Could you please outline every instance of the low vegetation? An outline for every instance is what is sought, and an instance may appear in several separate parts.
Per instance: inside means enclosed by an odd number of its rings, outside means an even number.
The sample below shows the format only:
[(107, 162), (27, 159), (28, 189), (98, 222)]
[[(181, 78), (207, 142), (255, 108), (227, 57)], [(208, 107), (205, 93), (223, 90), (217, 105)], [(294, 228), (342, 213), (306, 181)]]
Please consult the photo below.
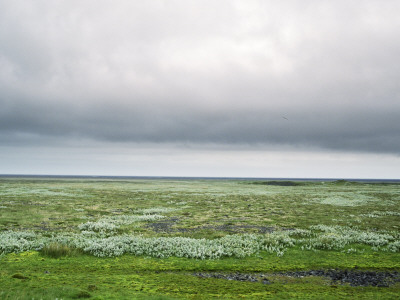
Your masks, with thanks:
[(40, 250), (42, 254), (49, 257), (56, 258), (75, 255), (82, 252), (75, 248), (69, 246), (65, 244), (61, 244), (56, 242), (50, 242), (52, 243), (48, 243), (41, 249)]
[[(258, 298), (313, 297), (334, 298), (333, 285), (343, 297), (364, 298), (373, 297), (390, 298), (400, 291), (396, 275), (400, 268), (400, 184), (372, 184), (342, 181), (322, 182), (203, 180), (125, 180), (0, 178), (0, 299), (38, 299), (72, 298), (125, 299), (156, 297), (186, 298), (241, 297)], [(383, 270), (392, 274), (385, 288), (348, 286), (345, 280), (339, 284), (315, 274), (328, 274), (326, 270), (336, 269), (338, 274), (344, 274), (341, 270)], [(78, 270), (81, 277), (90, 274), (91, 281), (86, 286), (73, 278)], [(281, 272), (302, 271), (308, 272), (304, 278), (295, 278)], [(225, 278), (251, 278), (249, 280), (231, 282)], [(110, 285), (116, 278), (125, 284)], [(64, 285), (69, 285), (57, 294), (56, 288)], [(193, 272), (209, 275), (195, 276)], [(51, 278), (49, 286), (43, 284)]]

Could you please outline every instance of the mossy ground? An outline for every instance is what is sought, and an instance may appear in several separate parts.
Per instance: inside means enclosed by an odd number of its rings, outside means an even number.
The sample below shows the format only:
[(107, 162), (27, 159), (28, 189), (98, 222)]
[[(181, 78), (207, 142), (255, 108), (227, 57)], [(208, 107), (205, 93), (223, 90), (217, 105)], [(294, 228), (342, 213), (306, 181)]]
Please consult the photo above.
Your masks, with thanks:
[[(1, 259), (0, 297), (7, 299), (31, 299), (34, 295), (49, 299), (61, 298), (68, 299), (89, 294), (94, 299), (130, 299), (163, 296), (174, 298), (202, 299), (219, 298), (316, 298), (314, 299), (349, 297), (362, 299), (381, 298), (396, 298), (400, 290), (399, 284), (387, 288), (367, 287), (355, 287), (333, 284), (326, 278), (316, 277), (292, 278), (273, 274), (279, 271), (298, 270), (305, 270), (319, 268), (346, 268), (390, 270), (400, 268), (400, 255), (396, 253), (390, 254), (365, 255), (355, 254), (351, 255), (329, 251), (311, 252), (306, 256), (303, 251), (294, 249), (289, 251), (285, 257), (280, 257), (270, 254), (262, 254), (258, 257), (250, 257), (242, 259), (198, 260), (178, 258), (159, 259), (144, 257), (125, 256), (114, 258), (97, 258), (86, 255), (81, 255), (56, 259), (47, 257), (33, 251), (19, 254), (8, 254)], [(212, 278), (199, 278), (191, 274), (200, 271), (213, 272), (272, 273), (269, 277), (271, 284), (232, 281)], [(14, 274), (20, 274), (22, 278), (14, 278)]]
[[(163, 214), (175, 220), (167, 231), (155, 232), (145, 221), (121, 228), (125, 232), (140, 234), (147, 236), (185, 236), (201, 238), (215, 238), (228, 234), (227, 229), (241, 233), (258, 232), (262, 227), (283, 228), (306, 228), (316, 224), (355, 226), (362, 230), (393, 231), (398, 232), (400, 224), (400, 186), (343, 182), (323, 183), (306, 183), (290, 186), (268, 185), (237, 181), (113, 180), (49, 179), (27, 179), (1, 178), (0, 183), (0, 230), (30, 230), (51, 235), (61, 232), (78, 232), (77, 225), (106, 216), (129, 214), (142, 208), (167, 207), (177, 209)], [(0, 299), (72, 299), (90, 297), (94, 299), (171, 299), (250, 298), (254, 299), (271, 298), (281, 299), (290, 298), (338, 299), (342, 298), (377, 299), (398, 299), (400, 292), (399, 283), (386, 288), (370, 287), (356, 287), (334, 284), (320, 277), (290, 278), (272, 274), (276, 272), (295, 270), (328, 269), (400, 270), (400, 253), (375, 252), (367, 247), (363, 253), (345, 253), (338, 251), (303, 251), (295, 247), (290, 249), (281, 257), (266, 253), (244, 258), (227, 258), (216, 260), (201, 260), (178, 258), (161, 259), (126, 255), (115, 258), (97, 258), (73, 250), (70, 255), (53, 258), (34, 251), (0, 256)], [(211, 278), (199, 278), (191, 274), (198, 272), (214, 272), (271, 273), (272, 283), (267, 284)]]

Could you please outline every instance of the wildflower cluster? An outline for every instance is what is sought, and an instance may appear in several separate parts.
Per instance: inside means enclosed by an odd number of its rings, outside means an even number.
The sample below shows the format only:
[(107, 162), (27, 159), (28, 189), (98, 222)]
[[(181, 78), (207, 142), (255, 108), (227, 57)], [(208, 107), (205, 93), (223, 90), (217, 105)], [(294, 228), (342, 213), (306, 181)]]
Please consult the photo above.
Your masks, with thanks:
[(302, 249), (307, 249), (311, 250), (320, 249), (337, 250), (342, 249), (351, 244), (362, 244), (371, 246), (377, 250), (382, 247), (387, 246), (386, 250), (396, 249), (391, 245), (399, 238), (398, 234), (380, 233), (375, 232), (361, 231), (353, 228), (342, 226), (335, 226), (318, 225), (309, 227), (313, 232), (310, 238), (301, 240), (302, 245)]
[(115, 234), (118, 228), (125, 225), (129, 225), (136, 222), (149, 221), (153, 221), (158, 220), (164, 218), (164, 216), (156, 214), (148, 214), (146, 215), (122, 215), (110, 216), (102, 218), (95, 222), (90, 221), (79, 225), (78, 228), (83, 232), (89, 232)]
[(332, 196), (334, 197), (329, 197), (318, 201), (322, 204), (327, 204), (337, 206), (343, 206), (352, 207), (367, 204), (368, 200), (360, 198), (361, 197), (354, 198), (339, 196)]
[(278, 232), (274, 232), (265, 236), (263, 241), (263, 245), (262, 249), (265, 250), (270, 253), (277, 253), (278, 256), (282, 256), (287, 248), (290, 247), (294, 246), (297, 241), (297, 240), (291, 237), (289, 232), (279, 231)]
[[(236, 257), (240, 258), (255, 254), (260, 251), (266, 251), (270, 253), (276, 253), (279, 257), (289, 248), (297, 246), (304, 250), (341, 250), (347, 253), (358, 252), (350, 246), (357, 244), (370, 246), (372, 250), (398, 252), (400, 251), (400, 237), (399, 233), (386, 232), (382, 233), (358, 230), (350, 227), (318, 225), (309, 228), (286, 231), (278, 231), (264, 235), (254, 234), (228, 235), (218, 239), (198, 239), (182, 237), (145, 237), (126, 234), (118, 235), (104, 235), (100, 232), (65, 233), (50, 237), (44, 236), (30, 232), (14, 232), (10, 231), (0, 233), (0, 254), (14, 252), (18, 252), (30, 250), (40, 250), (51, 244), (64, 245), (100, 257), (106, 257), (119, 256), (124, 254), (143, 255), (162, 258), (171, 256), (201, 259), (217, 259), (223, 257)], [(115, 220), (116, 224), (124, 224), (136, 220), (136, 216), (119, 216), (120, 218), (110, 217), (110, 220)], [(92, 227), (87, 222), (81, 227), (91, 229), (98, 227)], [(158, 215), (146, 215), (140, 217), (153, 216)]]
[(153, 207), (155, 208), (140, 209), (136, 211), (137, 213), (146, 214), (146, 215), (151, 214), (160, 214), (172, 212), (177, 210), (176, 208), (164, 207)]
[(344, 192), (336, 192), (328, 193), (324, 192), (318, 193), (312, 192), (308, 193), (308, 200), (303, 204), (312, 203), (326, 204), (328, 205), (348, 207), (353, 207), (365, 205), (373, 202), (378, 203), (376, 198), (373, 197), (364, 193), (348, 191)]
[(359, 216), (366, 217), (375, 218), (383, 216), (400, 216), (400, 212), (390, 211), (375, 211), (367, 214), (363, 214)]
[(40, 250), (44, 245), (47, 241), (47, 239), (43, 237), (32, 232), (24, 232), (6, 231), (4, 232), (0, 232), (0, 254), (7, 253), (17, 253), (30, 250)]
[(259, 236), (251, 235), (244, 236), (236, 235), (228, 236), (215, 240), (187, 238), (183, 237), (161, 237), (145, 238), (140, 236), (124, 235), (120, 235), (106, 238), (99, 238), (93, 237), (88, 239), (74, 240), (74, 246), (81, 248), (83, 251), (99, 257), (111, 256), (118, 256), (126, 253), (136, 255), (143, 255), (162, 258), (173, 256), (201, 259), (216, 259), (227, 256), (243, 257), (251, 255), (255, 253), (260, 249), (261, 239)]

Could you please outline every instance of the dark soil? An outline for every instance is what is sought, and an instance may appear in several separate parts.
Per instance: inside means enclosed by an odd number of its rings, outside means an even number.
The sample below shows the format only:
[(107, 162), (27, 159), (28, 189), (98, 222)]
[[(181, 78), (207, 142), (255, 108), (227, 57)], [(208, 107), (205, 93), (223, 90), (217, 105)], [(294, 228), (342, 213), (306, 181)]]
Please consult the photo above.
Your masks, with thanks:
[(208, 230), (221, 231), (232, 234), (239, 233), (243, 233), (250, 229), (257, 230), (257, 232), (262, 234), (266, 233), (270, 233), (277, 230), (275, 227), (260, 226), (250, 225), (230, 225), (226, 224), (222, 225), (208, 225), (200, 226), (193, 228), (183, 228), (175, 227), (179, 220), (178, 218), (170, 218), (162, 221), (149, 223), (146, 224), (146, 227), (149, 228), (155, 232), (160, 233), (165, 232), (163, 233), (180, 232), (196, 232), (204, 230)]
[(166, 219), (162, 220), (164, 221), (148, 223), (147, 222), (146, 227), (149, 228), (155, 232), (159, 232), (157, 233), (164, 232), (173, 232), (177, 231), (177, 229), (171, 227), (174, 225), (179, 221), (179, 218), (170, 218)]
[(392, 272), (366, 271), (333, 270), (312, 270), (308, 271), (302, 271), (278, 273), (271, 273), (261, 274), (263, 273), (254, 274), (232, 273), (233, 274), (219, 273), (195, 273), (194, 276), (205, 278), (218, 278), (230, 280), (256, 282), (260, 282), (264, 284), (270, 284), (274, 282), (267, 278), (273, 275), (277, 275), (291, 277), (321, 276), (330, 278), (333, 284), (348, 284), (351, 286), (364, 286), (387, 287), (390, 285), (400, 281), (400, 274), (396, 271)]
[(352, 286), (368, 286), (387, 287), (391, 284), (396, 282), (400, 282), (400, 275), (397, 271), (391, 272), (367, 271), (360, 271), (338, 270), (329, 270), (325, 271), (321, 270), (317, 270), (315, 271), (310, 271), (288, 272), (281, 274), (294, 277), (315, 276), (323, 276), (328, 277), (334, 282), (344, 284), (349, 284)]
[(254, 182), (254, 184), (266, 185), (277, 186), (296, 186), (300, 185), (300, 183), (291, 181), (265, 181), (267, 182), (262, 181), (260, 182)]
[(234, 273), (230, 274), (218, 273), (195, 273), (194, 276), (197, 276), (203, 278), (216, 278), (230, 280), (243, 281), (256, 282), (260, 282), (264, 284), (269, 284), (271, 283), (266, 277), (264, 274), (252, 274)]

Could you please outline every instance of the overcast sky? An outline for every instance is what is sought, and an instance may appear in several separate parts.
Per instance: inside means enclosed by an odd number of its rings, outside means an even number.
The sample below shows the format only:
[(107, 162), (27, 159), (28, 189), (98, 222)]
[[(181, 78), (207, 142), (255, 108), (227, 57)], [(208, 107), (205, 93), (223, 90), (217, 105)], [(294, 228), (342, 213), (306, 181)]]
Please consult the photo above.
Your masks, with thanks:
[(0, 0), (0, 174), (59, 174), (189, 176), (378, 178), (400, 178), (400, 17), (400, 1), (342, 1), (190, 0), (44, 1)]

